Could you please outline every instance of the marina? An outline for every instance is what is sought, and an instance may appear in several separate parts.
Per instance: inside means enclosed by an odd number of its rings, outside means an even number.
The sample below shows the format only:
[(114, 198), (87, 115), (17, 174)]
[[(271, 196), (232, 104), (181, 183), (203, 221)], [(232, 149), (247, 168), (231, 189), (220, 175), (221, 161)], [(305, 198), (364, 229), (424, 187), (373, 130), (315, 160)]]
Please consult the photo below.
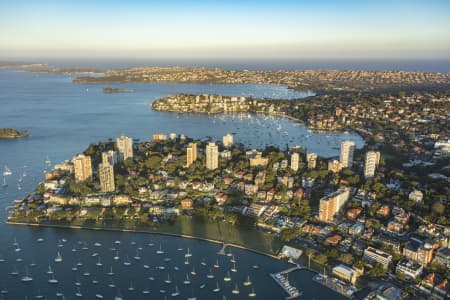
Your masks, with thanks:
[(280, 285), (289, 296), (284, 299), (294, 299), (300, 297), (302, 294), (296, 287), (292, 286), (288, 279), (288, 275), (291, 271), (292, 272), (302, 269), (298, 266), (296, 266), (277, 273), (270, 274), (270, 275), (274, 280), (274, 281)]

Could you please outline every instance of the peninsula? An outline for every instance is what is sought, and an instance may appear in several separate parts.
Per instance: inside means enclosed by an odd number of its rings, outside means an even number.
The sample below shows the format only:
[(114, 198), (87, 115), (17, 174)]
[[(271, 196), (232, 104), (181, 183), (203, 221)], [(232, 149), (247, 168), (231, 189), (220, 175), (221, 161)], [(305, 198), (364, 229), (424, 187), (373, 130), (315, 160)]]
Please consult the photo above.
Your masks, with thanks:
[(125, 83), (136, 82), (141, 83), (164, 82), (199, 83), (242, 84), (248, 83), (255, 84), (272, 84), (283, 85), (296, 90), (313, 91), (319, 94), (358, 91), (409, 90), (415, 91), (426, 90), (439, 90), (448, 89), (450, 85), (450, 73), (416, 72), (392, 71), (365, 71), (343, 70), (278, 70), (274, 71), (268, 70), (226, 70), (217, 68), (187, 67), (138, 67), (125, 69), (109, 70), (104, 72), (103, 76), (85, 76), (74, 78), (73, 83)]
[(0, 128), (0, 139), (20, 138), (21, 138), (30, 136), (29, 135), (28, 132), (24, 131), (19, 131), (14, 129), (8, 128)]
[(119, 88), (106, 87), (104, 88), (103, 89), (103, 93), (133, 93), (134, 91), (133, 89)]
[[(234, 244), (273, 255), (285, 244), (302, 249), (309, 260), (300, 260), (303, 265), (313, 261), (322, 274), (324, 267), (332, 279), (334, 289), (350, 295), (360, 288), (366, 287), (366, 282), (393, 272), (408, 292), (414, 293), (413, 287), (408, 287), (412, 277), (427, 290), (429, 278), (445, 278), (448, 274), (448, 249), (444, 240), (449, 226), (448, 207), (441, 201), (448, 193), (448, 179), (430, 174), (429, 170), (444, 170), (449, 160), (436, 154), (448, 150), (449, 142), (440, 141), (435, 143), (435, 156), (422, 165), (412, 168), (401, 154), (391, 155), (394, 134), (384, 141), (367, 140), (369, 144), (362, 149), (356, 149), (352, 141), (342, 141), (339, 159), (326, 159), (297, 146), (284, 149), (269, 146), (264, 149), (247, 149), (241, 144), (234, 142), (233, 135), (227, 134), (220, 142), (209, 139), (195, 140), (180, 134), (154, 133), (151, 141), (133, 142), (131, 137), (122, 136), (113, 141), (92, 144), (82, 153), (58, 165), (45, 174), (45, 181), (23, 199), (17, 200), (8, 218), (7, 224), (114, 230), (127, 230), (181, 235)], [(426, 159), (427, 155), (416, 153), (416, 158)], [(318, 277), (318, 281), (326, 285), (330, 282)], [(350, 278), (346, 277), (349, 272), (354, 275)]]

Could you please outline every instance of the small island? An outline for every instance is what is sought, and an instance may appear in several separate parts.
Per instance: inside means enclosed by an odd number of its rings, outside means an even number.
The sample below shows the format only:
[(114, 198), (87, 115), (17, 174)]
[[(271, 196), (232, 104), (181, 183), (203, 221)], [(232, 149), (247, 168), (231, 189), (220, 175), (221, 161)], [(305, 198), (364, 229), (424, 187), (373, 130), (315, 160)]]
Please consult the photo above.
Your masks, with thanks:
[(135, 91), (132, 89), (120, 88), (104, 87), (103, 89), (103, 93), (132, 93)]
[(8, 128), (0, 128), (0, 139), (22, 138), (30, 136), (29, 135), (28, 132), (24, 131), (19, 131), (14, 129)]

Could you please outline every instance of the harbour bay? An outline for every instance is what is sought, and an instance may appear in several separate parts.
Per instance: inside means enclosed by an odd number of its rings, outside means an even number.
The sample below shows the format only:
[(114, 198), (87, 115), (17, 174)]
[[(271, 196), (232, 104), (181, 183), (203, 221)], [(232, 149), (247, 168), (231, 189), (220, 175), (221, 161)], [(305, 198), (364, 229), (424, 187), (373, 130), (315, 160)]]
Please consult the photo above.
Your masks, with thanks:
[[(259, 115), (233, 115), (203, 116), (188, 114), (164, 113), (152, 111), (149, 106), (153, 100), (171, 93), (218, 93), (228, 95), (285, 98), (299, 98), (307, 95), (290, 91), (281, 86), (239, 85), (163, 84), (136, 84), (116, 85), (133, 89), (136, 93), (124, 94), (104, 94), (100, 85), (75, 85), (71, 83), (71, 76), (33, 74), (3, 69), (0, 73), (0, 84), (2, 88), (0, 117), (5, 126), (28, 131), (31, 136), (25, 140), (0, 141), (0, 165), (8, 165), (13, 172), (8, 188), (1, 190), (0, 202), (1, 208), (1, 222), (5, 221), (7, 214), (5, 210), (13, 200), (21, 198), (43, 180), (43, 170), (48, 167), (44, 162), (47, 157), (54, 163), (69, 159), (77, 152), (82, 151), (89, 143), (116, 137), (123, 133), (138, 139), (147, 139), (155, 132), (171, 132), (182, 133), (195, 138), (211, 137), (217, 139), (229, 132), (236, 132), (235, 139), (249, 147), (261, 147), (270, 144), (281, 146), (299, 144), (324, 156), (333, 156), (339, 152), (335, 149), (343, 139), (351, 139), (362, 145), (362, 139), (357, 135), (334, 132), (316, 132), (307, 130), (304, 126), (282, 118), (276, 118)], [(38, 274), (45, 274), (48, 263), (53, 263), (53, 256), (56, 255), (58, 240), (65, 238), (73, 245), (79, 242), (93, 244), (95, 240), (110, 246), (118, 234), (77, 230), (41, 229), (8, 226), (8, 230), (0, 238), (2, 244), (7, 246), (0, 252), (5, 259), (0, 285), (10, 288), (9, 300), (35, 296), (39, 290), (46, 295), (47, 279), (37, 280)], [(267, 275), (271, 272), (279, 271), (287, 267), (286, 263), (233, 248), (240, 257), (251, 257), (261, 268), (255, 276), (255, 289), (259, 299), (273, 299), (284, 293)], [(144, 244), (149, 238), (162, 239), (161, 243), (173, 250), (169, 257), (178, 257), (174, 244), (179, 243), (183, 249), (190, 247), (198, 258), (205, 257), (211, 263), (215, 258), (219, 246), (197, 241), (174, 238), (123, 233), (121, 237), (124, 244), (135, 242)], [(9, 271), (16, 263), (22, 275), (26, 264), (30, 264), (33, 259), (39, 264), (36, 271), (30, 269), (36, 279), (31, 289), (25, 291), (19, 282), (10, 278)], [(59, 277), (60, 281), (68, 276), (63, 285), (72, 299), (76, 291), (73, 285), (74, 278), (68, 275), (68, 266)], [(311, 276), (306, 273), (296, 285), (307, 295), (316, 287), (310, 283), (304, 285), (301, 280), (309, 281)], [(23, 249), (23, 263), (16, 261), (18, 257), (11, 246), (15, 236)], [(215, 280), (205, 293), (200, 292), (197, 296), (222, 299), (211, 291), (215, 285)], [(37, 252), (32, 251), (43, 232), (46, 244)], [(26, 175), (19, 191), (16, 186), (16, 179), (26, 170)], [(141, 290), (145, 289), (147, 281), (136, 278), (135, 286)], [(119, 283), (122, 295), (127, 295), (128, 280)], [(106, 260), (110, 249), (104, 246), (100, 255)], [(181, 282), (178, 286), (185, 297), (189, 297), (189, 289), (182, 289)], [(126, 252), (133, 256), (136, 247), (130, 247)], [(85, 294), (95, 295), (93, 288), (85, 290)], [(107, 294), (113, 297), (118, 291), (113, 288)], [(153, 293), (164, 299), (154, 286)], [(45, 256), (48, 262), (41, 261), (40, 253)], [(70, 252), (69, 245), (64, 245), (64, 251)], [(241, 272), (241, 282), (248, 275)], [(91, 266), (93, 274), (96, 260)], [(231, 287), (226, 294), (231, 297)], [(250, 264), (242, 269), (250, 270)], [(172, 285), (168, 292), (172, 293), (174, 289)], [(53, 290), (48, 298), (54, 298)], [(63, 255), (69, 259), (70, 255)]]

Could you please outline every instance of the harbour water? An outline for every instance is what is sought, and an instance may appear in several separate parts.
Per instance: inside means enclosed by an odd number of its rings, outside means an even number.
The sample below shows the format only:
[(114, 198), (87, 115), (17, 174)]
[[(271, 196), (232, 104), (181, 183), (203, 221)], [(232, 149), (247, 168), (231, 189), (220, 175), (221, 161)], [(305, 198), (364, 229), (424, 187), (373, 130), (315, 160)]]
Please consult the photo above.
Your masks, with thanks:
[[(268, 275), (290, 267), (288, 263), (239, 249), (231, 249), (237, 260), (237, 272), (231, 272), (231, 281), (223, 281), (232, 265), (228, 256), (218, 256), (219, 245), (195, 240), (144, 234), (20, 227), (6, 225), (7, 209), (14, 199), (21, 199), (43, 179), (43, 171), (83, 150), (91, 143), (125, 134), (141, 140), (149, 139), (154, 132), (171, 132), (182, 133), (195, 138), (210, 136), (214, 139), (219, 139), (228, 132), (234, 132), (236, 141), (251, 147), (262, 147), (268, 144), (281, 146), (299, 144), (311, 151), (326, 156), (337, 155), (340, 142), (345, 139), (353, 139), (359, 147), (364, 143), (359, 136), (350, 133), (314, 132), (287, 119), (253, 115), (185, 115), (152, 111), (149, 106), (153, 100), (171, 93), (216, 93), (228, 95), (252, 95), (256, 97), (295, 98), (306, 96), (279, 86), (244, 85), (155, 84), (128, 84), (119, 86), (134, 89), (135, 93), (103, 94), (101, 85), (80, 85), (71, 83), (72, 76), (34, 74), (12, 70), (0, 70), (0, 126), (30, 131), (30, 138), (14, 140), (0, 140), (0, 166), (8, 165), (13, 174), (7, 177), (8, 187), (0, 189), (0, 287), (9, 293), (0, 294), (0, 299), (32, 299), (39, 295), (49, 299), (57, 299), (56, 293), (63, 293), (66, 299), (75, 299), (78, 288), (84, 299), (93, 299), (97, 293), (109, 300), (120, 293), (124, 299), (170, 299), (178, 286), (179, 298), (187, 299), (194, 296), (198, 299), (245, 299), (254, 287), (256, 299), (282, 299), (287, 295)], [(300, 271), (290, 275), (290, 282), (303, 293), (302, 299), (342, 299), (339, 295), (313, 282), (310, 272)], [(49, 283), (52, 274), (46, 274), (50, 264), (58, 283)], [(252, 280), (251, 287), (244, 287), (242, 283), (249, 274)], [(188, 265), (184, 263), (188, 247), (193, 254)], [(21, 281), (26, 272), (34, 279), (29, 282)], [(236, 282), (240, 291), (239, 295), (231, 293)], [(163, 256), (155, 253), (160, 244), (164, 250)], [(211, 266), (219, 258), (220, 268), (216, 269)], [(216, 278), (207, 279), (210, 267)], [(59, 251), (62, 257), (62, 262), (54, 262)], [(114, 259), (116, 252), (110, 248), (117, 248), (121, 258)], [(183, 284), (187, 273), (192, 284)], [(83, 263), (75, 272), (71, 269), (79, 262)], [(16, 252), (15, 239), (22, 250)], [(169, 273), (172, 283), (164, 283)], [(10, 275), (16, 267), (19, 275)], [(107, 275), (112, 265), (114, 275)], [(131, 264), (125, 265), (127, 254)], [(137, 250), (141, 259), (134, 259)], [(128, 290), (131, 281), (135, 290)], [(191, 274), (193, 266), (196, 270), (196, 276)], [(214, 292), (218, 282), (220, 291)], [(164, 270), (156, 268), (164, 265)], [(165, 263), (164, 258), (171, 258)]]

